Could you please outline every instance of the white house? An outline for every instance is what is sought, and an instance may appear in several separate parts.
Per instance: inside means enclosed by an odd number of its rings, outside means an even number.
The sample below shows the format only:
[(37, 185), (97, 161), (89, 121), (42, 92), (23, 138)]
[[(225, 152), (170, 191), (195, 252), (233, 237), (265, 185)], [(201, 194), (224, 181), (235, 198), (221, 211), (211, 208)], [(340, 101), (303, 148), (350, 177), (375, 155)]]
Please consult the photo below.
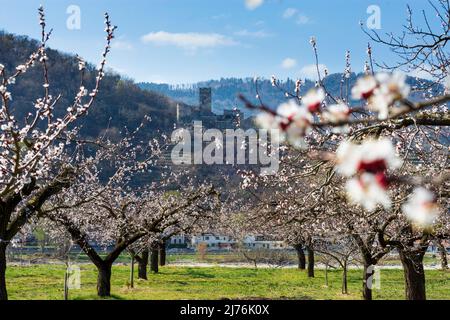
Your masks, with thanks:
[(188, 245), (189, 239), (189, 237), (183, 234), (179, 235), (172, 236), (169, 240), (169, 245), (174, 246), (181, 246)]
[(288, 245), (283, 241), (268, 239), (262, 236), (246, 236), (243, 242), (246, 247), (250, 249), (271, 249), (275, 250), (280, 249), (287, 249)]
[[(191, 237), (191, 247), (197, 248), (199, 244), (206, 244), (207, 248), (211, 251), (218, 250), (229, 250), (234, 248), (239, 244), (236, 240), (229, 236), (223, 235), (219, 235), (211, 233), (202, 233), (204, 234), (196, 235)], [(276, 240), (267, 238), (263, 236), (246, 236), (243, 241), (244, 246), (249, 249), (269, 249), (273, 250), (282, 249), (286, 249), (290, 247), (283, 241)]]
[(229, 236), (220, 235), (216, 235), (211, 233), (204, 233), (204, 234), (192, 236), (191, 241), (191, 246), (195, 248), (202, 243), (206, 244), (207, 248), (210, 250), (218, 250), (231, 249), (236, 245), (236, 241)]

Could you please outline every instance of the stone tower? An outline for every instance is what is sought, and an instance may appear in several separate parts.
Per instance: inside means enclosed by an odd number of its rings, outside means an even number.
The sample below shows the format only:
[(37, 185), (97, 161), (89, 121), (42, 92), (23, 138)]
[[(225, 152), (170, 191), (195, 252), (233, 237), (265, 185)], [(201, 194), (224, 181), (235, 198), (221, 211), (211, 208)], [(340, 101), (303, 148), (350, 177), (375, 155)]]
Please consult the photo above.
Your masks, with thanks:
[(212, 92), (211, 88), (200, 88), (199, 91), (200, 91), (199, 94), (200, 102), (199, 100), (200, 110), (202, 112), (212, 112)]

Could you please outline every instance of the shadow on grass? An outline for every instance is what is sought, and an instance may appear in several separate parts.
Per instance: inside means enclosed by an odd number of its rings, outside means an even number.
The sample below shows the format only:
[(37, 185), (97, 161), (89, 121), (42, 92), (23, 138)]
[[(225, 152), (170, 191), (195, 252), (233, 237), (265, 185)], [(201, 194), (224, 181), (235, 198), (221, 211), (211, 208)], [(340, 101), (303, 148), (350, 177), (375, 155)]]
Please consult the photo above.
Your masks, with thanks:
[(309, 296), (290, 297), (286, 297), (284, 296), (272, 298), (262, 297), (254, 297), (248, 296), (250, 297), (236, 298), (231, 298), (233, 299), (227, 298), (222, 298), (218, 300), (263, 300), (267, 300), (276, 301), (291, 300), (295, 300), (293, 301), (302, 300), (315, 300), (315, 299)]
[(96, 295), (88, 295), (81, 297), (76, 297), (70, 300), (89, 300), (108, 301), (121, 300), (125, 300), (127, 299), (123, 297), (118, 295), (113, 294), (109, 297), (103, 297), (103, 298)]
[(191, 277), (200, 278), (215, 278), (216, 276), (210, 273), (205, 272), (201, 270), (197, 269), (188, 268), (186, 271), (186, 274)]

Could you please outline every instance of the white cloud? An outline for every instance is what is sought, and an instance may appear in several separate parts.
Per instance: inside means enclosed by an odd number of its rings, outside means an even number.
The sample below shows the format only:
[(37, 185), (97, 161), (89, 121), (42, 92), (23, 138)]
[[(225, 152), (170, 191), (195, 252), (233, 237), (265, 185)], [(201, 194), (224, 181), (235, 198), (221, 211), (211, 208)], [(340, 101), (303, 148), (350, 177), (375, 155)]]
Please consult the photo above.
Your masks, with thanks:
[(287, 58), (282, 61), (282, 68), (287, 69), (291, 69), (297, 66), (297, 61), (295, 59), (291, 58)]
[(257, 8), (263, 4), (264, 2), (264, 0), (245, 0), (245, 4), (246, 6), (249, 10), (253, 10)]
[(300, 14), (297, 16), (296, 23), (300, 25), (307, 24), (310, 22), (310, 21), (309, 17), (303, 14)]
[(133, 50), (133, 45), (130, 43), (124, 40), (116, 39), (118, 40), (113, 41), (111, 45), (112, 48), (118, 50), (125, 50), (130, 51), (128, 50)]
[[(300, 71), (300, 75), (303, 79), (304, 78), (312, 80), (318, 80), (317, 69), (316, 65), (314, 64), (310, 64), (312, 65), (307, 65), (303, 67)], [(325, 69), (327, 69), (326, 65), (322, 64), (319, 64), (319, 70), (322, 77), (323, 77), (325, 73)]]
[(300, 13), (297, 9), (293, 8), (288, 8), (284, 11), (283, 16), (283, 18), (286, 19), (294, 19), (297, 24), (302, 25), (310, 23), (310, 18), (306, 15), (302, 13)]
[(262, 30), (256, 31), (250, 31), (246, 29), (244, 29), (233, 33), (237, 36), (246, 37), (262, 38), (266, 38), (272, 36), (274, 35), (270, 33), (268, 33)]
[(283, 16), (283, 18), (286, 19), (292, 18), (298, 11), (297, 9), (293, 8), (288, 8), (284, 11)]
[(145, 35), (141, 37), (142, 42), (147, 43), (152, 43), (156, 45), (171, 45), (190, 50), (195, 50), (199, 48), (213, 48), (223, 46), (230, 46), (238, 44), (233, 39), (223, 35), (214, 33), (173, 33), (162, 31), (157, 32), (153, 32)]

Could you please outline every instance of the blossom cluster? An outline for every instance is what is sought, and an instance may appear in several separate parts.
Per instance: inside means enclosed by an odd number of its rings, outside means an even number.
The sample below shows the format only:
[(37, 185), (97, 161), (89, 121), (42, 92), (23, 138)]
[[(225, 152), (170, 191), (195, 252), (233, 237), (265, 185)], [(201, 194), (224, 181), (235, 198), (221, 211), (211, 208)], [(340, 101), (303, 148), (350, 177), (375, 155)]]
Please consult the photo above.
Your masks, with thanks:
[[(311, 148), (307, 142), (307, 136), (319, 127), (330, 127), (333, 134), (352, 136), (351, 125), (361, 123), (364, 118), (357, 117), (356, 112), (365, 114), (359, 109), (351, 108), (345, 100), (337, 100), (329, 96), (321, 84), (302, 97), (298, 95), (301, 83), (296, 83), (296, 92), (298, 97), (280, 105), (275, 111), (265, 107), (261, 108), (263, 112), (256, 117), (256, 122), (260, 127), (271, 130), (279, 130), (281, 142), (287, 142), (294, 147), (304, 149)], [(403, 162), (396, 153), (391, 141), (386, 138), (376, 140), (372, 139), (364, 140), (358, 144), (348, 141), (342, 142), (336, 152), (336, 171), (349, 180), (344, 185), (351, 203), (360, 205), (368, 211), (374, 211), (379, 205), (388, 211), (391, 207), (392, 202), (388, 192), (391, 183), (388, 172), (401, 168)], [(406, 75), (399, 72), (371, 74), (367, 72), (365, 76), (358, 79), (355, 85), (351, 90), (351, 95), (354, 100), (365, 100), (368, 110), (376, 113), (376, 118), (367, 118), (371, 121), (383, 121), (396, 116), (395, 107), (406, 103), (411, 90), (410, 86), (406, 82)], [(434, 201), (430, 201), (432, 193), (423, 189), (416, 189), (403, 208), (406, 217), (416, 224), (423, 226), (429, 225), (435, 220), (437, 210)], [(350, 53), (346, 53), (346, 79), (351, 74)], [(277, 87), (277, 80), (273, 75), (272, 84)], [(327, 105), (327, 100), (332, 100), (333, 104)], [(316, 42), (312, 39), (313, 47)]]
[(256, 123), (261, 127), (266, 129), (279, 130), (281, 139), (282, 142), (286, 141), (295, 146), (301, 148), (307, 147), (304, 137), (310, 132), (311, 125), (314, 121), (314, 114), (320, 111), (323, 102), (326, 96), (323, 89), (318, 89), (316, 90), (311, 90), (308, 94), (304, 96), (300, 105), (294, 100), (290, 100), (287, 102), (282, 104), (278, 107), (276, 112), (269, 113), (269, 112), (260, 113), (256, 119)]
[[(388, 172), (400, 168), (403, 162), (398, 156), (395, 149), (390, 140), (386, 138), (378, 140), (367, 140), (360, 144), (356, 144), (346, 141), (341, 144), (336, 153), (336, 171), (345, 177), (349, 178), (346, 184), (346, 190), (349, 198), (352, 203), (361, 205), (368, 211), (374, 211), (379, 204), (386, 210), (390, 210), (392, 202), (388, 193), (391, 182), (388, 176)], [(439, 215), (440, 210), (433, 193), (424, 188), (420, 187), (414, 190), (407, 203), (402, 206), (402, 210), (406, 217), (415, 225), (426, 228), (432, 225), (436, 220)]]
[(352, 97), (356, 100), (362, 99), (367, 100), (369, 109), (376, 112), (377, 112), (379, 120), (386, 120), (389, 116), (391, 108), (394, 104), (407, 98), (411, 90), (410, 86), (406, 82), (406, 76), (404, 73), (396, 72), (392, 74), (386, 73), (379, 73), (374, 76), (369, 75), (359, 79), (352, 90)]
[(391, 202), (387, 192), (389, 185), (389, 181), (387, 175), (387, 171), (396, 169), (400, 167), (402, 162), (398, 157), (392, 144), (388, 139), (382, 139), (380, 140), (370, 140), (366, 141), (361, 144), (356, 144), (346, 141), (341, 144), (336, 153), (337, 162), (336, 169), (341, 175), (350, 178), (346, 185), (347, 192), (352, 202), (360, 204), (369, 211), (373, 211), (380, 203), (386, 209), (391, 208)]

